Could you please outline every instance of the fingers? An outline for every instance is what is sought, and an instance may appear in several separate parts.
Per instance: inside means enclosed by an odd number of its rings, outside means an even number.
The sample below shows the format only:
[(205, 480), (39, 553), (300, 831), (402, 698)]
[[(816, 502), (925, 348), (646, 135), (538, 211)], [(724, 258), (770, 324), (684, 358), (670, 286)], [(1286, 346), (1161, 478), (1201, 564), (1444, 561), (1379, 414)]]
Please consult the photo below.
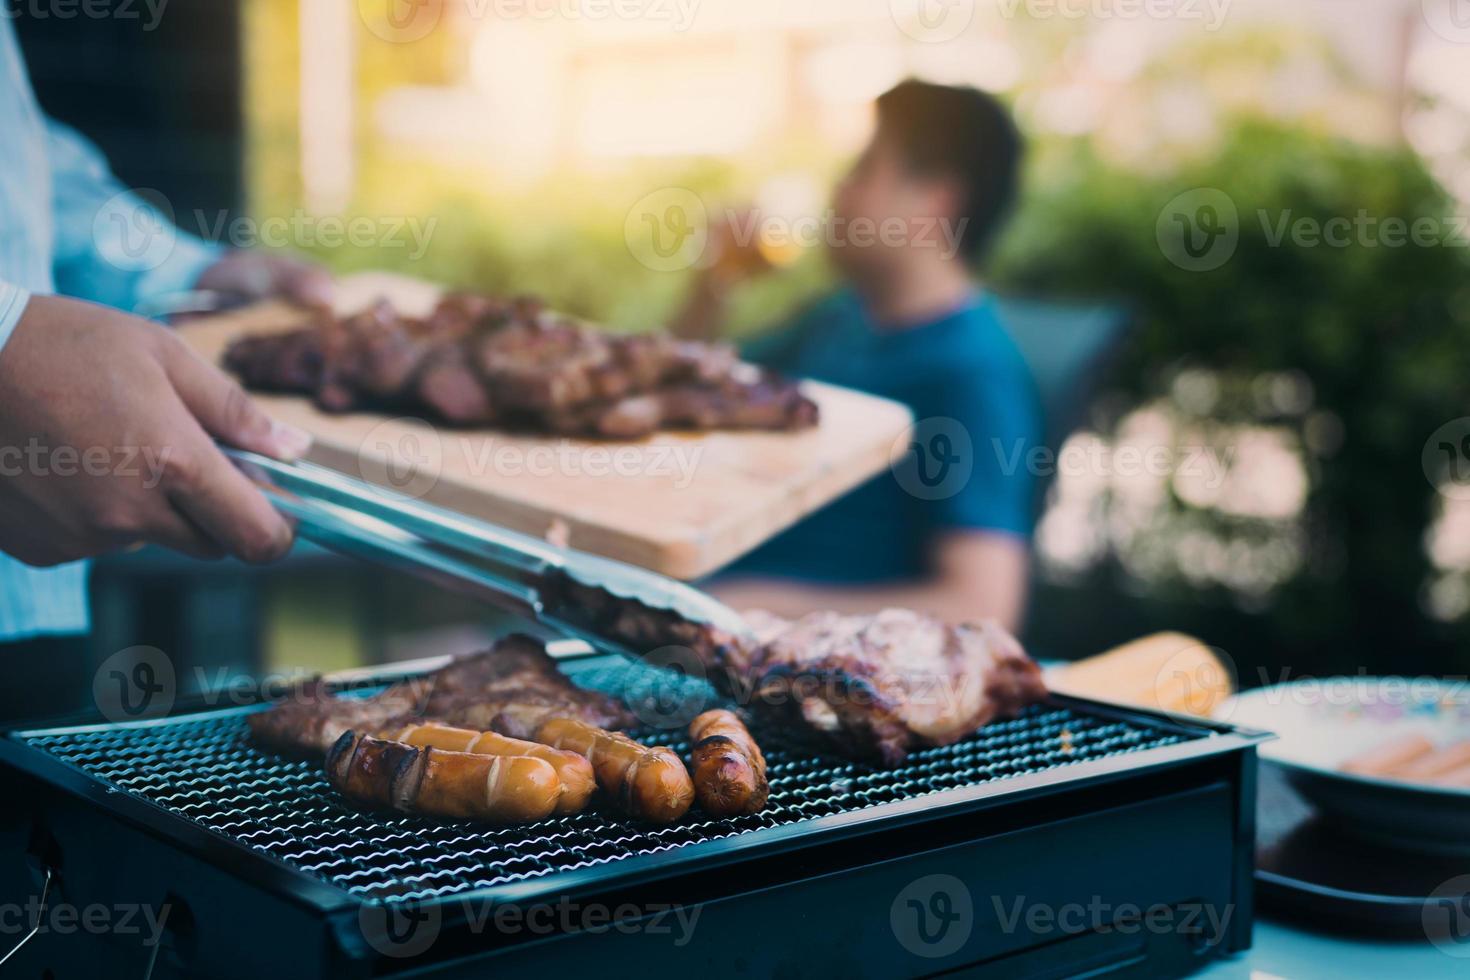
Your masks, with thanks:
[(290, 550), (293, 538), (291, 527), (266, 498), (203, 434), (197, 444), (187, 449), (172, 468), (168, 496), (173, 505), (206, 536), (227, 552), (247, 562), (262, 563), (278, 559)]
[(164, 358), (165, 368), (174, 387), (185, 405), (207, 433), (229, 445), (285, 461), (292, 461), (304, 456), (311, 444), (311, 437), (300, 429), (272, 419), (233, 381), (216, 368), (196, 356), (180, 343), (171, 343)]
[(277, 291), (286, 298), (307, 306), (330, 306), (334, 297), (334, 283), (330, 274), (320, 266), (292, 259), (279, 259), (276, 271)]
[(148, 529), (147, 538), (151, 542), (200, 560), (217, 561), (225, 556), (225, 549), (206, 534), (185, 515), (171, 507), (163, 513), (155, 517), (154, 523)]

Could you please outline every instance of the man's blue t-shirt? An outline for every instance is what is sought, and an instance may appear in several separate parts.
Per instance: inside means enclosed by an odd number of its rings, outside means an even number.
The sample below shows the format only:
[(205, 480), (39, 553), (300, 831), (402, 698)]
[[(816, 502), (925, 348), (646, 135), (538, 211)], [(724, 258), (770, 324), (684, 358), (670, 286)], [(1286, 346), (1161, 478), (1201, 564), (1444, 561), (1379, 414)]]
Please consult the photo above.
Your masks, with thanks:
[(843, 290), (816, 305), (790, 329), (751, 347), (749, 357), (793, 376), (814, 379), (875, 394), (908, 405), (916, 417), (908, 454), (903, 462), (799, 523), (736, 564), (729, 572), (849, 584), (905, 580), (928, 575), (931, 544), (936, 535), (952, 529), (983, 530), (1025, 537), (1031, 533), (1034, 483), (1027, 466), (1029, 450), (1042, 443), (1040, 402), (1029, 370), (1000, 321), (994, 301), (980, 294), (935, 321), (899, 329), (876, 327), (855, 292)]

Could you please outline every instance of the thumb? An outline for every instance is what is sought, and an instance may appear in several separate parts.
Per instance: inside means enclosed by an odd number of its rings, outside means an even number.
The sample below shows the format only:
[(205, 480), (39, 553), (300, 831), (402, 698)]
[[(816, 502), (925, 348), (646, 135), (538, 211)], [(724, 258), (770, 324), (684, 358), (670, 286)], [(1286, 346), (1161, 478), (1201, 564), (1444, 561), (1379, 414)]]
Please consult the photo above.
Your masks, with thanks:
[(184, 404), (211, 436), (233, 447), (255, 452), (284, 461), (293, 461), (305, 455), (311, 444), (311, 436), (301, 429), (273, 419), (234, 381), (179, 343), (171, 344), (163, 362), (169, 378)]

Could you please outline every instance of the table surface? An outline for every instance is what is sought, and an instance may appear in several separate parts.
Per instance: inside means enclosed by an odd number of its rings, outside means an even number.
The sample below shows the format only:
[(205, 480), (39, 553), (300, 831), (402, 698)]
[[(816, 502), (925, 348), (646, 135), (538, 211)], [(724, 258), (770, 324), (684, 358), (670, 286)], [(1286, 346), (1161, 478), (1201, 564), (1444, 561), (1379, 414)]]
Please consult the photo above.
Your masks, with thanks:
[(1344, 936), (1312, 932), (1270, 920), (1258, 918), (1252, 950), (1198, 972), (1197, 977), (1212, 980), (1303, 980), (1357, 978), (1412, 978), (1416, 980), (1434, 980), (1470, 977), (1470, 943), (1463, 944), (1459, 951), (1466, 955), (1457, 958), (1426, 941), (1410, 942), (1359, 940)]

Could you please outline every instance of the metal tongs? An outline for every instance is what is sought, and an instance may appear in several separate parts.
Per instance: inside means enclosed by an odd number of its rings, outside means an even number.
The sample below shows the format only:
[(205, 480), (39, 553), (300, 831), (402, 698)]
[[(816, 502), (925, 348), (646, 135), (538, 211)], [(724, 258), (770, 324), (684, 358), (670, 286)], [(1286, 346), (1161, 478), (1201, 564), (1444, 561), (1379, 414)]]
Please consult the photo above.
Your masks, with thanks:
[(615, 638), (600, 635), (561, 602), (553, 585), (558, 577), (675, 614), (687, 622), (713, 626), (737, 636), (749, 636), (749, 628), (737, 612), (686, 584), (625, 563), (555, 546), (542, 540), (388, 491), (335, 470), (305, 462), (285, 463), (243, 450), (220, 448), (258, 485), (279, 511), (298, 522), (297, 535), (332, 551), (378, 563), (543, 624), (601, 649), (637, 659), (641, 655)]

